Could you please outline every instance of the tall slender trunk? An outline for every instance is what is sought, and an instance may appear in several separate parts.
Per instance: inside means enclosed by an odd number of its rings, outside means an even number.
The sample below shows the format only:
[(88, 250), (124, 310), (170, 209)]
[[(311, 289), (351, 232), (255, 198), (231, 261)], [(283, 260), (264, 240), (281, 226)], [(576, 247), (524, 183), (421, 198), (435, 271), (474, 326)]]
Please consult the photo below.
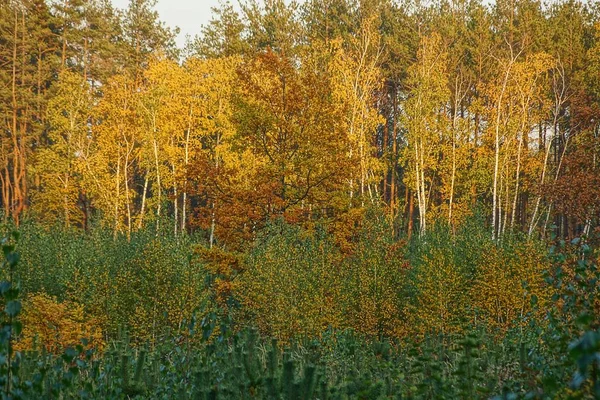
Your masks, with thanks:
[[(497, 220), (499, 211), (498, 198), (498, 181), (500, 146), (499, 132), (500, 120), (500, 112), (501, 100), (498, 101), (496, 124), (495, 132), (494, 153), (495, 151), (494, 160), (493, 192), (492, 217), (492, 228), (493, 230), (492, 237), (494, 240), (497, 238), (498, 222)], [(504, 86), (503, 88), (502, 94), (504, 91)], [(502, 95), (499, 97), (502, 98)]]
[(410, 196), (409, 198), (408, 211), (408, 218), (407, 237), (409, 241), (412, 238), (413, 228), (414, 219), (413, 221), (414, 209), (414, 196)]
[(174, 210), (174, 235), (177, 236), (178, 232), (179, 223), (178, 206), (178, 194), (176, 176), (176, 170), (174, 162), (172, 165), (173, 184), (174, 196), (173, 202)]
[(364, 206), (365, 184), (366, 179), (365, 178), (366, 173), (364, 149), (362, 130), (361, 128), (361, 136), (359, 144), (360, 166), (361, 173), (360, 182), (360, 189), (362, 205)]
[[(560, 176), (560, 172), (565, 153), (566, 153), (568, 145), (568, 136), (566, 140), (561, 153), (560, 155), (557, 154), (556, 156), (558, 160), (558, 164), (556, 172), (555, 171), (554, 182), (556, 182)], [(543, 231), (545, 231), (549, 221), (551, 210), (553, 206), (553, 202), (551, 200), (550, 202), (547, 217), (543, 227)], [(562, 223), (558, 223), (557, 225), (561, 227), (562, 227)]]
[(211, 218), (211, 223), (209, 239), (209, 248), (212, 248), (214, 244), (215, 232), (215, 226), (216, 222), (215, 213), (215, 203), (213, 200), (211, 207), (212, 207)]
[(143, 190), (141, 206), (140, 212), (138, 220), (138, 224), (137, 228), (140, 229), (142, 228), (145, 212), (145, 210), (147, 195), (149, 180), (149, 173), (148, 168), (146, 171)]
[[(216, 205), (216, 200), (213, 198), (211, 206), (212, 209), (211, 214), (211, 223), (209, 241), (209, 247), (212, 248), (214, 244), (215, 237), (216, 219), (216, 211), (215, 213)], [(218, 134), (216, 139), (215, 154), (215, 166), (218, 171), (220, 157), (218, 151), (218, 147), (220, 143), (220, 137)]]
[(188, 126), (186, 132), (185, 144), (184, 151), (184, 158), (185, 172), (183, 189), (182, 198), (182, 207), (181, 228), (181, 232), (185, 232), (186, 228), (187, 210), (187, 203), (188, 177), (189, 153), (189, 149), (191, 130), (193, 111), (193, 106), (192, 104), (188, 117)]
[(508, 168), (509, 170), (508, 164), (506, 164), (506, 182), (504, 186), (505, 186), (505, 203), (503, 219), (501, 230), (501, 235), (502, 237), (505, 233), (508, 222), (508, 218), (510, 203), (510, 187), (508, 179), (509, 173)]
[(454, 192), (456, 172), (456, 138), (457, 112), (455, 107), (452, 128), (452, 162), (451, 183), (449, 203), (448, 216), (448, 224), (451, 225), (452, 223), (452, 217), (454, 196)]
[(532, 236), (534, 229), (537, 224), (537, 216), (539, 209), (542, 197), (541, 191), (545, 180), (546, 173), (550, 151), (552, 144), (554, 132), (549, 144), (545, 143), (546, 148), (545, 151), (543, 167), (541, 176), (540, 181), (540, 192), (537, 197), (531, 219), (528, 231), (528, 237)]
[(67, 229), (70, 225), (69, 204), (68, 196), (69, 174), (70, 173), (66, 172), (64, 177), (63, 186), (64, 193), (63, 197), (64, 219), (64, 224)]
[[(13, 174), (12, 181), (13, 185), (12, 196), (8, 201), (8, 208), (12, 213), (14, 209), (18, 191), (16, 178), (17, 168), (18, 146), (17, 134), (18, 114), (17, 89), (16, 90), (17, 72), (17, 68), (18, 20), (18, 13), (15, 6), (14, 15), (13, 55), (12, 66), (12, 83), (11, 87), (12, 91), (12, 117), (11, 134), (13, 150)], [(9, 168), (6, 169), (8, 175)]]
[(498, 177), (499, 169), (500, 147), (500, 130), (502, 103), (505, 93), (512, 66), (516, 58), (511, 56), (511, 60), (506, 70), (502, 84), (502, 88), (499, 95), (496, 107), (495, 133), (494, 148), (494, 163), (493, 186), (492, 222), (492, 237), (494, 240), (498, 237), (499, 231), (499, 225), (500, 223), (498, 213), (499, 206), (498, 193)]
[(422, 227), (424, 224), (423, 210), (424, 206), (423, 206), (421, 194), (422, 194), (421, 188), (421, 184), (420, 179), (421, 179), (419, 157), (419, 148), (418, 141), (415, 145), (415, 179), (418, 205), (419, 209), (419, 222), (420, 228), (419, 232), (421, 233), (423, 231)]
[(127, 150), (125, 156), (124, 170), (123, 171), (124, 176), (125, 192), (126, 198), (127, 220), (127, 240), (130, 241), (131, 237), (132, 225), (132, 221), (131, 204), (129, 188), (129, 178), (128, 174), (129, 164), (129, 146), (126, 140), (127, 146)]
[(395, 218), (395, 213), (397, 197), (396, 192), (396, 180), (397, 158), (397, 126), (396, 119), (398, 115), (397, 106), (397, 89), (394, 83), (393, 96), (393, 115), (392, 140), (392, 158), (391, 182), (390, 195), (390, 206), (392, 218)]
[[(503, 211), (502, 207), (502, 203), (503, 202), (499, 201), (497, 207), (497, 218), (498, 218), (497, 223), (498, 227), (497, 236), (498, 237), (502, 236), (500, 234), (502, 218), (502, 211)], [(503, 176), (499, 176), (499, 193), (502, 193), (504, 180), (503, 181)]]
[(550, 202), (547, 213), (546, 218), (544, 222), (544, 224), (542, 228), (542, 238), (545, 238), (545, 233), (551, 216), (552, 208), (552, 202)]
[[(542, 197), (541, 191), (544, 184), (549, 160), (550, 152), (554, 142), (559, 135), (559, 126), (558, 122), (562, 106), (565, 101), (565, 91), (566, 87), (564, 70), (560, 64), (559, 67), (555, 69), (555, 74), (553, 74), (553, 87), (555, 103), (554, 104), (553, 117), (552, 134), (549, 141), (546, 140), (546, 127), (544, 126), (543, 144), (545, 151), (543, 167), (540, 182), (540, 192), (537, 196), (528, 232), (528, 236), (531, 237), (537, 223), (537, 215), (539, 211), (540, 204)], [(545, 231), (547, 224), (547, 217), (543, 230)]]
[(424, 172), (425, 167), (424, 160), (424, 153), (425, 151), (423, 142), (421, 142), (420, 161), (419, 159), (420, 167), (420, 172), (421, 176), (420, 180), (421, 186), (421, 197), (420, 214), (422, 218), (422, 222), (420, 225), (420, 235), (425, 235), (427, 225), (426, 222), (428, 199), (426, 184)]
[(121, 157), (119, 153), (117, 162), (117, 166), (115, 188), (115, 192), (114, 215), (114, 227), (113, 238), (116, 240), (119, 228), (119, 208), (120, 186), (120, 177)]
[(185, 182), (184, 183), (184, 190), (182, 194), (182, 211), (181, 222), (181, 226), (180, 228), (181, 232), (185, 232), (187, 226), (186, 222), (187, 214), (186, 216), (187, 210), (187, 192), (185, 189), (187, 185), (187, 181)]
[[(4, 211), (3, 221), (5, 224), (8, 220), (10, 213), (10, 203), (11, 191), (10, 178), (9, 174), (8, 165), (5, 165), (4, 169), (0, 175), (0, 180), (2, 184), (2, 203)], [(8, 161), (5, 162), (8, 163)]]
[[(12, 109), (11, 134), (13, 150), (12, 155), (12, 199), (9, 200), (9, 205), (14, 222), (18, 227), (20, 220), (20, 215), (25, 206), (26, 187), (25, 174), (25, 155), (26, 147), (24, 133), (27, 128), (27, 124), (26, 120), (21, 121), (19, 126), (19, 109), (20, 107), (17, 94), (17, 74), (19, 31), (19, 14), (17, 8), (14, 9), (14, 23), (13, 42), (11, 90), (12, 98), (11, 102)], [(22, 12), (23, 36), (21, 41), (22, 47), (22, 59), (20, 84), (24, 86), (25, 62), (25, 14)], [(22, 115), (26, 111), (22, 110)]]
[[(383, 199), (382, 197), (383, 202), (389, 206), (391, 206), (391, 198), (389, 193), (390, 181), (389, 183), (390, 175), (390, 164), (386, 162), (386, 168), (382, 172), (382, 188)], [(383, 127), (383, 134), (381, 152), (381, 156), (384, 157), (387, 151), (389, 140), (390, 132), (389, 134), (390, 115), (387, 115), (385, 123)]]
[(523, 145), (523, 134), (522, 132), (519, 142), (517, 156), (517, 166), (515, 180), (516, 180), (515, 185), (515, 190), (513, 203), (512, 208), (511, 222), (510, 226), (513, 230), (517, 211), (517, 202), (519, 193), (520, 183), (520, 177), (521, 157), (521, 153)]
[(162, 198), (162, 189), (160, 169), (158, 153), (158, 146), (156, 138), (156, 129), (154, 126), (153, 148), (154, 152), (155, 164), (157, 179), (158, 198), (157, 213), (156, 230), (159, 231), (159, 227), (161, 214)]
[(42, 62), (43, 54), (41, 50), (40, 45), (38, 45), (37, 63), (36, 86), (36, 95), (37, 117), (41, 120), (43, 120), (42, 111), (42, 77), (41, 79), (42, 71)]
[[(19, 190), (19, 202), (17, 203), (16, 222), (18, 225), (22, 212), (27, 208), (27, 188), (28, 190), (26, 175), (27, 170), (26, 165), (27, 151), (26, 136), (28, 131), (28, 127), (30, 115), (29, 105), (25, 104), (26, 106), (22, 112), (22, 116), (20, 124), (19, 137), (19, 170), (17, 183)], [(21, 13), (21, 35), (21, 85), (26, 86), (26, 66), (28, 62), (28, 50), (25, 45), (28, 32), (27, 31), (25, 18), (26, 14), (24, 10)]]

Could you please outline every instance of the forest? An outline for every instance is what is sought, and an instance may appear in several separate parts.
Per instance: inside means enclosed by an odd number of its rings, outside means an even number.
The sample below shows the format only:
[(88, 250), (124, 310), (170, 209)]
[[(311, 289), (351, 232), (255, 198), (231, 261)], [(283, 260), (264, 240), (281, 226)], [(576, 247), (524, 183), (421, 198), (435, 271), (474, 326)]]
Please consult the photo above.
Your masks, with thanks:
[(125, 9), (115, 8), (109, 0), (0, 0), (0, 244), (4, 252), (0, 277), (0, 394), (5, 399), (600, 399), (600, 3), (593, 0), (256, 0), (222, 1), (198, 35), (177, 46), (178, 28), (166, 25), (155, 10), (156, 0), (131, 0)]

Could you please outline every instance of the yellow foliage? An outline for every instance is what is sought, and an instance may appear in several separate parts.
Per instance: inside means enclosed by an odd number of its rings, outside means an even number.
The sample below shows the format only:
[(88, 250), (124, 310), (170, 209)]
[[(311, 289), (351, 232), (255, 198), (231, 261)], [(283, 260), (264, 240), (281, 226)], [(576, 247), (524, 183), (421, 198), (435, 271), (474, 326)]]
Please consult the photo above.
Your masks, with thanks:
[(81, 344), (81, 339), (88, 339), (88, 347), (101, 349), (104, 345), (102, 331), (97, 321), (85, 313), (82, 305), (70, 301), (59, 302), (54, 298), (43, 293), (38, 293), (31, 296), (24, 301), (24, 311), (21, 318), (24, 328), (21, 336), (15, 347), (18, 351), (28, 350), (41, 345), (50, 353), (57, 354), (61, 352), (67, 347)]
[(377, 336), (382, 335), (394, 337), (400, 337), (404, 332), (404, 327), (400, 318), (401, 312), (395, 291), (398, 290), (390, 284), (388, 277), (384, 276), (378, 278), (375, 270), (368, 271), (364, 270), (360, 272), (359, 293), (358, 297), (356, 301), (359, 312), (352, 319), (352, 328), (358, 332), (371, 336)]
[(185, 256), (177, 253), (178, 248), (169, 247), (159, 240), (152, 240), (136, 250), (135, 256), (118, 264), (114, 267), (106, 268), (100, 265), (89, 267), (101, 270), (92, 272), (85, 268), (77, 269), (68, 283), (68, 298), (79, 299), (85, 303), (85, 309), (91, 314), (106, 336), (113, 337), (123, 328), (127, 329), (132, 338), (139, 342), (152, 342), (164, 332), (180, 329), (190, 319), (194, 311), (206, 295), (203, 289), (205, 274), (201, 267), (195, 263), (184, 262)]
[(282, 340), (287, 340), (297, 335), (318, 336), (328, 327), (339, 328), (342, 324), (342, 300), (340, 270), (336, 263), (336, 256), (322, 242), (318, 246), (308, 241), (303, 243), (297, 242), (292, 245), (280, 237), (268, 245), (254, 261), (248, 265), (246, 272), (240, 276), (240, 283), (237, 292), (245, 309), (261, 332), (274, 336)]
[(475, 307), (484, 313), (484, 317), (491, 326), (505, 331), (517, 320), (532, 311), (531, 300), (534, 295), (537, 299), (540, 309), (542, 309), (552, 295), (546, 286), (543, 277), (543, 271), (548, 268), (543, 257), (530, 242), (519, 246), (514, 251), (506, 252), (494, 246), (484, 253), (478, 269), (479, 273), (471, 290), (471, 296)]
[(442, 249), (433, 249), (431, 253), (423, 258), (423, 266), (418, 278), (419, 293), (417, 297), (417, 309), (412, 311), (413, 317), (419, 321), (413, 328), (417, 329), (420, 334), (427, 331), (447, 333), (459, 330), (461, 326), (461, 318), (466, 315), (468, 282), (463, 271), (452, 261), (451, 257), (444, 253)]
[(122, 292), (121, 286), (129, 286), (132, 290), (121, 298), (123, 319), (134, 337), (154, 343), (158, 336), (164, 333), (167, 328), (182, 327), (183, 321), (190, 318), (195, 307), (201, 302), (202, 292), (202, 276), (191, 265), (182, 270), (178, 268), (166, 257), (168, 250), (160, 241), (156, 240), (148, 244), (132, 264), (129, 274), (121, 274), (122, 283), (113, 289), (115, 293)]

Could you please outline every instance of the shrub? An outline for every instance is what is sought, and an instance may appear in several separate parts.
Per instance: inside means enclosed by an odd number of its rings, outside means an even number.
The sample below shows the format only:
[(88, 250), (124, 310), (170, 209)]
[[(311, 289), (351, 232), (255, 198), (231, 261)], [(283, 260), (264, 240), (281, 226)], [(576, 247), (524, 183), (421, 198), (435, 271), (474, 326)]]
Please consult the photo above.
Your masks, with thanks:
[(407, 331), (407, 313), (406, 304), (407, 291), (406, 278), (410, 269), (405, 257), (406, 246), (404, 241), (394, 241), (390, 233), (392, 229), (386, 215), (375, 210), (369, 210), (355, 239), (355, 250), (351, 256), (346, 258), (343, 264), (343, 268), (345, 279), (343, 283), (343, 306), (347, 321), (345, 327), (349, 327), (362, 334), (373, 337), (399, 337), (405, 335)]
[(237, 295), (246, 311), (246, 315), (263, 333), (286, 340), (297, 335), (317, 336), (330, 326), (337, 327), (342, 324), (341, 301), (341, 283), (343, 276), (340, 266), (340, 253), (325, 236), (325, 231), (319, 230), (312, 234), (279, 221), (272, 224), (261, 238), (249, 256), (245, 272), (240, 276), (241, 280)]
[(42, 347), (48, 352), (54, 354), (60, 354), (69, 346), (75, 347), (80, 344), (82, 338), (86, 339), (89, 347), (100, 349), (104, 346), (102, 331), (96, 319), (84, 312), (82, 305), (70, 301), (58, 302), (55, 298), (43, 293), (36, 293), (28, 297), (23, 303), (24, 311), (21, 317), (24, 328), (15, 347), (18, 351), (30, 350), (36, 347)]
[(468, 289), (470, 284), (470, 268), (464, 261), (464, 256), (461, 249), (456, 246), (456, 242), (460, 237), (454, 236), (447, 226), (437, 224), (428, 234), (412, 243), (410, 257), (413, 267), (410, 273), (411, 294), (407, 300), (412, 321), (411, 325), (414, 333), (422, 334), (427, 333), (447, 333), (456, 332), (462, 329), (464, 320), (468, 317), (469, 307)]
[[(470, 294), (473, 300), (474, 307), (481, 312), (486, 321), (491, 327), (499, 329), (503, 332), (516, 324), (524, 322), (526, 317), (534, 310), (532, 305), (539, 303), (535, 310), (544, 310), (549, 300), (552, 296), (551, 289), (544, 283), (544, 272), (550, 269), (550, 264), (540, 248), (536, 243), (529, 241), (522, 241), (503, 246), (488, 246), (482, 257)], [(538, 317), (544, 316), (537, 312)]]

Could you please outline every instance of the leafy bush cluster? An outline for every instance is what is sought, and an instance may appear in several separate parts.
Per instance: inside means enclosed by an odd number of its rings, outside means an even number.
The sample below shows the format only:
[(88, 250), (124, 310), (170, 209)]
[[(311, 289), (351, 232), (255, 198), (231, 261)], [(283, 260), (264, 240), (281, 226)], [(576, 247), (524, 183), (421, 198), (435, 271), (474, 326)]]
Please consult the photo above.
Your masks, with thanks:
[[(165, 234), (158, 235), (152, 231), (142, 231), (134, 233), (129, 241), (122, 237), (114, 239), (110, 232), (99, 229), (84, 234), (79, 231), (60, 228), (48, 230), (34, 224), (21, 227), (20, 251), (22, 259), (16, 272), (23, 289), (33, 304), (27, 318), (47, 307), (58, 307), (67, 311), (54, 313), (56, 319), (61, 312), (68, 319), (74, 319), (67, 315), (75, 310), (85, 315), (84, 319), (93, 326), (85, 328), (103, 332), (103, 341), (115, 337), (121, 328), (127, 327), (133, 338), (140, 342), (155, 342), (160, 337), (183, 326), (204, 298), (204, 280), (206, 275), (201, 265), (190, 261), (192, 239), (188, 237), (175, 238)], [(45, 295), (47, 305), (39, 304)], [(58, 326), (66, 322), (57, 321)]]
[[(354, 238), (352, 252), (345, 253), (324, 230), (308, 231), (281, 223), (272, 224), (247, 257), (245, 266), (231, 294), (242, 306), (243, 321), (260, 329), (263, 334), (285, 340), (298, 335), (319, 336), (326, 328), (347, 329), (372, 337), (402, 338), (408, 336), (422, 336), (427, 333), (440, 334), (461, 332), (467, 322), (502, 333), (523, 323), (529, 318), (542, 317), (539, 310), (547, 306), (553, 290), (543, 278), (551, 264), (542, 243), (524, 240), (518, 237), (507, 237), (501, 244), (494, 241), (478, 221), (467, 222), (459, 231), (452, 232), (444, 225), (409, 243), (393, 240), (388, 233), (390, 229), (383, 217), (374, 213), (369, 215)], [(532, 308), (532, 299), (539, 303), (537, 308)]]
[(478, 221), (468, 222), (454, 233), (441, 226), (430, 230), (429, 234), (411, 242), (391, 240), (386, 223), (376, 213), (369, 216), (352, 239), (352, 251), (343, 251), (324, 229), (304, 230), (276, 221), (246, 254), (201, 248), (190, 258), (194, 240), (151, 234), (135, 234), (128, 243), (94, 231), (88, 237), (67, 231), (45, 232), (22, 229), (16, 254), (16, 236), (3, 240), (4, 262), (0, 295), (3, 308), (0, 335), (0, 388), (3, 398), (209, 399), (261, 398), (284, 399), (374, 399), (393, 398), (430, 399), (597, 398), (600, 394), (600, 317), (598, 256), (589, 238), (557, 243), (548, 250), (540, 243), (509, 237), (494, 243)]

